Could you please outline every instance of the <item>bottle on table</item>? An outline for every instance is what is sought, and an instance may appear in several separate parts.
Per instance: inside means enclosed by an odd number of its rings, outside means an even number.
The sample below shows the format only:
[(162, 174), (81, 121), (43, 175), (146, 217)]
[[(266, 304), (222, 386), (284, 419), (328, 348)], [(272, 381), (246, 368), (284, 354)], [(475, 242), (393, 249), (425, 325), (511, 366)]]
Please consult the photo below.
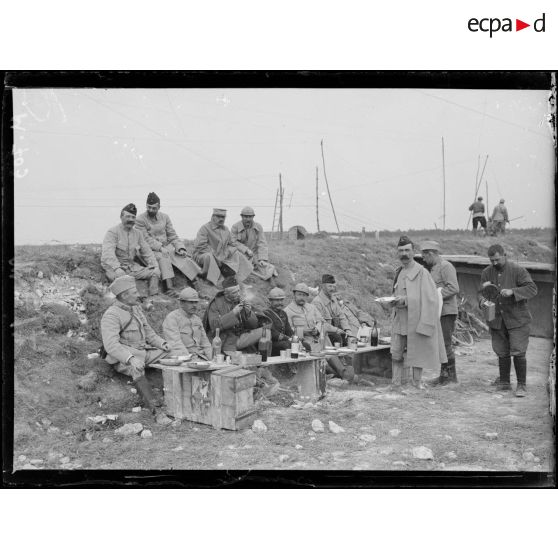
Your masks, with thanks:
[(211, 345), (212, 347), (212, 357), (213, 361), (217, 361), (217, 355), (221, 354), (222, 346), (222, 341), (220, 337), (220, 328), (216, 328), (216, 332)]
[(298, 335), (296, 333), (292, 336), (291, 343), (291, 358), (294, 359), (298, 359), (299, 357), (300, 344)]
[(269, 347), (271, 344), (270, 340), (268, 336), (269, 329), (265, 325), (262, 329), (262, 334), (258, 343), (258, 354), (261, 354), (262, 362), (266, 362), (269, 355), (271, 351)]
[(371, 346), (378, 346), (379, 338), (379, 332), (378, 332), (376, 320), (374, 320), (374, 321), (371, 334)]

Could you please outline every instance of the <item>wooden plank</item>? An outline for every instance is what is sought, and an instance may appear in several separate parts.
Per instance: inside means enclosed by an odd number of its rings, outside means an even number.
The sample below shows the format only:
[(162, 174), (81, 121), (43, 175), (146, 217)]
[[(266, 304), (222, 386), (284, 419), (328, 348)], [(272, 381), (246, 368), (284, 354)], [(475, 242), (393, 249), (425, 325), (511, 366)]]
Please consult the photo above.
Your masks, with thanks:
[(185, 418), (183, 407), (183, 391), (182, 380), (181, 376), (178, 372), (174, 371), (171, 374), (171, 396), (173, 413), (170, 414), (176, 418), (181, 419)]
[(316, 361), (307, 361), (297, 366), (297, 370), (295, 380), (299, 393), (300, 399), (304, 401), (315, 401), (320, 397), (319, 386), (319, 365), (316, 364)]

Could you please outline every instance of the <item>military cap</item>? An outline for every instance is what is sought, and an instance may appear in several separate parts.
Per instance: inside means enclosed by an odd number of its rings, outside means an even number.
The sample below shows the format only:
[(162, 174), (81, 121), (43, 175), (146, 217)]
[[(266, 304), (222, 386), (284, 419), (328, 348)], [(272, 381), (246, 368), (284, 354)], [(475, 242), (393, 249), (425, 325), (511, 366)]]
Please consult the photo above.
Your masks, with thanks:
[(438, 252), (440, 251), (440, 247), (437, 241), (425, 240), (425, 241), (421, 243), (421, 249), (422, 251), (429, 250)]
[(149, 205), (153, 205), (161, 202), (161, 201), (159, 197), (156, 193), (152, 192), (150, 192), (147, 197), (147, 202), (145, 202)]
[(309, 295), (309, 291), (310, 293), (308, 286), (304, 283), (297, 283), (293, 289), (293, 292), (297, 292), (296, 291), (304, 293), (308, 295)]
[(411, 240), (408, 236), (404, 235), (400, 237), (400, 238), (397, 245), (398, 247), (405, 246), (410, 244), (412, 245), (413, 244)]
[(132, 214), (137, 215), (137, 210), (136, 206), (132, 203), (128, 203), (122, 210)]
[(198, 302), (199, 300), (199, 296), (196, 290), (192, 288), (188, 287), (182, 290), (179, 294), (179, 300), (183, 301)]
[(283, 299), (285, 298), (285, 292), (280, 288), (274, 288), (272, 289), (271, 289), (268, 295), (268, 299), (272, 300)]
[(226, 209), (214, 208), (213, 211), (213, 215), (224, 216), (226, 216), (227, 211)]
[(477, 199), (479, 200), (477, 201), (482, 201), (483, 199), (482, 195), (481, 197), (480, 195)]
[(255, 216), (254, 208), (247, 206), (243, 208), (240, 213), (241, 216)]
[(334, 276), (329, 274), (326, 274), (322, 275), (322, 281), (321, 279), (322, 284), (327, 284), (325, 283), (334, 284), (336, 283)]
[(505, 203), (505, 200), (504, 199), (500, 199), (500, 203)]
[(223, 288), (227, 288), (231, 287), (238, 286), (238, 283), (236, 278), (233, 274), (232, 276), (228, 276), (224, 278), (222, 284)]
[(109, 287), (111, 291), (114, 295), (118, 295), (132, 288), (136, 287), (136, 283), (134, 278), (128, 275), (117, 277)]

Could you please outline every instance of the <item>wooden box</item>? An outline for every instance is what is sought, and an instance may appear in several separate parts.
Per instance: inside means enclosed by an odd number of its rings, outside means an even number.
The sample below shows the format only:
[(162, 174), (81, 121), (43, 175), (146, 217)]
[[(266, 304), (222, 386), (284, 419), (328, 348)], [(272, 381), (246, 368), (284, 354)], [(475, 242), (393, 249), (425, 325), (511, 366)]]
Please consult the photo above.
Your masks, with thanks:
[(253, 397), (253, 391), (256, 381), (256, 375), (254, 371), (240, 369), (236, 367), (231, 367), (216, 371), (195, 371), (166, 367), (163, 372), (166, 412), (175, 418), (188, 420), (221, 428), (236, 430), (250, 426), (254, 419), (255, 409)]

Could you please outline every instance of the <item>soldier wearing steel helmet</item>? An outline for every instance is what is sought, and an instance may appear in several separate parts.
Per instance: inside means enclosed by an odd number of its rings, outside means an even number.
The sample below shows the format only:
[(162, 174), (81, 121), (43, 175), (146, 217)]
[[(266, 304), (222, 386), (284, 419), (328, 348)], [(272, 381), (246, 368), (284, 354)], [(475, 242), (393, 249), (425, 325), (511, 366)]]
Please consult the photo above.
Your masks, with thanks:
[(199, 303), (199, 297), (197, 292), (192, 288), (185, 288), (178, 295), (180, 307), (167, 315), (162, 325), (163, 331), (163, 335), (169, 344), (173, 355), (185, 355), (192, 354), (210, 359), (212, 357), (211, 344), (204, 329), (201, 318), (197, 314)]
[(262, 312), (271, 322), (272, 356), (278, 356), (281, 350), (290, 349), (290, 339), (293, 335), (293, 331), (287, 315), (283, 309), (284, 308), (285, 292), (280, 288), (272, 288), (268, 295), (269, 307)]
[(254, 267), (254, 274), (264, 280), (268, 280), (277, 275), (276, 269), (269, 261), (269, 252), (267, 243), (262, 226), (258, 223), (254, 221), (255, 212), (252, 207), (246, 206), (240, 211), (241, 221), (234, 224), (231, 228), (231, 234), (234, 240), (236, 240), (238, 249), (251, 261)]

